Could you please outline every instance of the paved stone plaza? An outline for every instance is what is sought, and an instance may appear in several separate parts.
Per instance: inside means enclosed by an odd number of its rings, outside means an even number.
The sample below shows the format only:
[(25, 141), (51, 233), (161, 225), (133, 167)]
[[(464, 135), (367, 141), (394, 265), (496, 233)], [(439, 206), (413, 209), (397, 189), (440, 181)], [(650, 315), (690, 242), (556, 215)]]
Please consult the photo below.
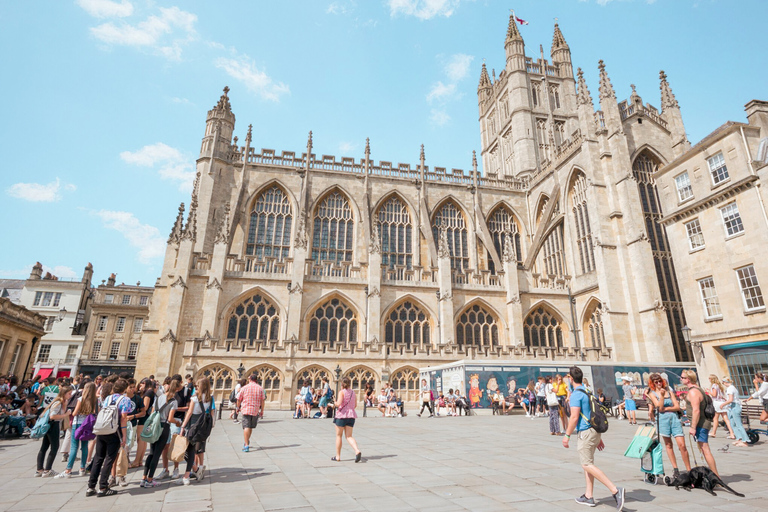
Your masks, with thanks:
[[(333, 427), (329, 420), (292, 420), (287, 412), (268, 411), (266, 420), (256, 428), (250, 453), (242, 453), (241, 428), (228, 420), (220, 422), (214, 430), (206, 458), (211, 469), (202, 483), (184, 487), (174, 482), (152, 490), (139, 488), (140, 470), (129, 470), (129, 486), (110, 498), (84, 498), (86, 478), (74, 477), (68, 480), (33, 478), (38, 442), (23, 440), (0, 441), (0, 511), (92, 512), (121, 511), (140, 512), (253, 511), (271, 510), (386, 511), (518, 510), (523, 511), (582, 510), (573, 500), (583, 492), (583, 478), (574, 448), (563, 450), (560, 437), (549, 436), (547, 420), (485, 415), (455, 418), (418, 418), (413, 413), (402, 419), (373, 417), (359, 419), (355, 432), (365, 459), (354, 465), (352, 451), (345, 443), (340, 464), (331, 461), (334, 444)], [(716, 452), (716, 460), (727, 483), (748, 496), (742, 499), (722, 491), (715, 498), (700, 490), (688, 492), (643, 483), (638, 461), (622, 456), (636, 428), (614, 420), (605, 438), (607, 448), (596, 461), (618, 485), (627, 487), (626, 511), (687, 510), (768, 511), (768, 472), (765, 440), (749, 449), (732, 449), (731, 453)], [(615, 502), (599, 484), (596, 488), (597, 510), (612, 510)], [(715, 449), (723, 447), (727, 441), (720, 436), (712, 442)], [(60, 471), (65, 466), (57, 459), (53, 469)]]

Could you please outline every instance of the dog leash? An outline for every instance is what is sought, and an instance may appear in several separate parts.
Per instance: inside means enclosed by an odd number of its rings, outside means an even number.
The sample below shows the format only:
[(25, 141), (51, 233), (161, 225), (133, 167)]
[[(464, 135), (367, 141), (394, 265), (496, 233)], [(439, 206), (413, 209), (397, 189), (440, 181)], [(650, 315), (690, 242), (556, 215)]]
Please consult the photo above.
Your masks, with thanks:
[[(689, 434), (688, 438), (690, 446), (690, 452), (693, 457), (694, 461), (694, 466), (698, 466), (699, 465), (696, 459), (694, 445), (698, 448), (698, 444), (694, 442), (695, 440), (695, 436), (691, 434)], [(701, 452), (702, 458), (704, 457), (703, 452)], [(700, 449), (699, 447), (699, 451), (701, 451)]]

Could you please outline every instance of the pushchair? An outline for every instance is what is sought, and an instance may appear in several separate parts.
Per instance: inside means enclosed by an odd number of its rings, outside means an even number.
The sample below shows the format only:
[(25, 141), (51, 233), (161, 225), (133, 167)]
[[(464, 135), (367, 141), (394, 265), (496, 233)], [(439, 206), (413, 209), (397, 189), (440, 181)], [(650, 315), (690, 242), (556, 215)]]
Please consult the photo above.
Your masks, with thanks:
[(656, 420), (656, 427), (652, 426), (639, 427), (634, 437), (624, 455), (627, 457), (641, 459), (641, 470), (644, 475), (644, 482), (656, 485), (655, 484), (663, 483), (664, 472), (663, 463), (663, 455), (664, 451), (658, 432), (658, 414)]

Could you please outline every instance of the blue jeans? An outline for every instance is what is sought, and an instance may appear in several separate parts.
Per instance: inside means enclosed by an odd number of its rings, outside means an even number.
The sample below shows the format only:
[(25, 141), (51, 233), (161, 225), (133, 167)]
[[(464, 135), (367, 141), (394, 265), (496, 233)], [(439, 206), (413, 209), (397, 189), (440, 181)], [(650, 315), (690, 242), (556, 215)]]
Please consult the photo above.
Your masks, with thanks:
[(76, 459), (78, 448), (78, 444), (80, 445), (81, 455), (81, 468), (84, 469), (86, 465), (88, 450), (88, 441), (80, 441), (75, 438), (75, 434), (77, 427), (73, 425), (72, 430), (70, 448), (69, 457), (66, 469), (71, 472)]
[(741, 417), (742, 409), (741, 403), (733, 402), (728, 409), (727, 413), (732, 427), (734, 436), (741, 441), (748, 442), (749, 439), (743, 426)]

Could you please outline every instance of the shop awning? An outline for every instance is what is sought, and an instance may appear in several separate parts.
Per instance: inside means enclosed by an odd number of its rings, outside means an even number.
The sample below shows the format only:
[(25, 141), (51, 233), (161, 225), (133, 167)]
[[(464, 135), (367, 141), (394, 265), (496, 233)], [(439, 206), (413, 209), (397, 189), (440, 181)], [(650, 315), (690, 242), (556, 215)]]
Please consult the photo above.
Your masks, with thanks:
[(71, 374), (71, 370), (67, 369), (59, 369), (56, 376), (58, 378), (65, 378), (70, 376)]
[(36, 375), (40, 375), (41, 379), (45, 379), (49, 377), (52, 373), (53, 372), (53, 368), (41, 368), (37, 373)]

